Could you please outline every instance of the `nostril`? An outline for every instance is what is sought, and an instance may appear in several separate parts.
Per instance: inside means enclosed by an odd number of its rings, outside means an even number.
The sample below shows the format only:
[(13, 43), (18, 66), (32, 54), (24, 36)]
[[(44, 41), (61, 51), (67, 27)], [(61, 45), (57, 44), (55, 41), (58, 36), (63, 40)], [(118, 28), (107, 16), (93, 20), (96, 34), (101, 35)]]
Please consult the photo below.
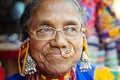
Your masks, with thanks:
[(63, 38), (58, 37), (56, 38), (51, 40), (50, 42), (50, 46), (55, 47), (62, 48), (64, 48), (62, 49), (67, 48), (68, 43), (67, 40), (66, 40)]
[(66, 46), (62, 46), (61, 48), (66, 48)]

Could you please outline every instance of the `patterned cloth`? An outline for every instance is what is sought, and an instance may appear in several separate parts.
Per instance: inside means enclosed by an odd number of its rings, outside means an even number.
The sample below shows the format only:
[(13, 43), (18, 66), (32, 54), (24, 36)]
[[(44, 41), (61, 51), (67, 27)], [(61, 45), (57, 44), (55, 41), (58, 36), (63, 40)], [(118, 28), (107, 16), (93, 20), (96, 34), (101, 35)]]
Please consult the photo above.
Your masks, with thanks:
[[(99, 66), (105, 66), (116, 69), (118, 66), (118, 60), (117, 55), (119, 51), (120, 53), (120, 49), (118, 52), (116, 46), (117, 46), (116, 41), (118, 37), (116, 37), (120, 32), (120, 25), (119, 20), (115, 17), (114, 12), (113, 13), (111, 9), (112, 0), (84, 0), (80, 0), (82, 3), (83, 7), (85, 7), (87, 12), (88, 12), (87, 20), (87, 24), (86, 28), (87, 28), (89, 32), (87, 32), (87, 33), (88, 46), (89, 52), (91, 59), (91, 63)], [(92, 33), (90, 34), (88, 34), (88, 33)], [(112, 65), (111, 63), (112, 61)]]
[[(86, 72), (81, 72), (79, 69), (80, 65), (79, 62), (76, 66), (76, 77), (77, 79), (75, 80), (120, 80), (120, 73), (117, 71), (112, 71), (111, 69), (104, 67), (98, 67), (92, 66), (92, 69), (90, 71)], [(21, 76), (20, 74), (16, 74), (14, 75), (7, 80), (26, 80), (26, 78)]]

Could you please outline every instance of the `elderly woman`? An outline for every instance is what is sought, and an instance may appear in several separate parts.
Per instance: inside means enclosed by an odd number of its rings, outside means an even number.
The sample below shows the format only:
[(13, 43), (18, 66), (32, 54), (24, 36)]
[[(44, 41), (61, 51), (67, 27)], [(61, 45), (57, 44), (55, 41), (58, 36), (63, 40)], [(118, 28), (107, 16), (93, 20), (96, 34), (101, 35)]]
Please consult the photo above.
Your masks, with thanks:
[(23, 43), (19, 52), (18, 62), (19, 70), (19, 74), (17, 74), (11, 77), (10, 80), (112, 80), (115, 78), (113, 74), (106, 68), (97, 68), (94, 66), (90, 66), (89, 62), (89, 58), (87, 48), (87, 44), (85, 36), (85, 17), (84, 12), (77, 2), (77, 0), (31, 0), (28, 4), (22, 16), (20, 21), (22, 30), (22, 39)]

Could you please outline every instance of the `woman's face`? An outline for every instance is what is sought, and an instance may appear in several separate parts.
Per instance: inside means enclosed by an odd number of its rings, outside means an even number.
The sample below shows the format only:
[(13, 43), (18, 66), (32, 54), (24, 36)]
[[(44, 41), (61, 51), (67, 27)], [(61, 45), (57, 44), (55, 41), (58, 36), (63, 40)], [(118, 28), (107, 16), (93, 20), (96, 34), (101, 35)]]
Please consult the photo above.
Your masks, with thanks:
[[(83, 45), (83, 41), (82, 32), (79, 30), (78, 29), (79, 33), (77, 35), (68, 37), (67, 35), (73, 35), (74, 29), (75, 28), (79, 29), (81, 26), (80, 16), (79, 15), (77, 10), (71, 7), (70, 3), (67, 3), (62, 1), (54, 0), (55, 1), (49, 0), (47, 2), (47, 0), (42, 3), (42, 6), (38, 6), (33, 13), (31, 18), (30, 29), (31, 32), (35, 32), (37, 30), (45, 27), (49, 28), (53, 28), (58, 30), (55, 35), (54, 38), (50, 38), (52, 35), (49, 34), (49, 32), (50, 30), (45, 28), (44, 30), (39, 30), (44, 33), (48, 32), (48, 38), (43, 39), (45, 35), (41, 35), (42, 38), (36, 39), (36, 36), (31, 34), (30, 35), (30, 52), (32, 56), (35, 60), (38, 65), (39, 68), (42, 72), (47, 74), (48, 75), (58, 75), (66, 72), (72, 67), (76, 64), (77, 61), (79, 61), (81, 54)], [(63, 53), (67, 55), (67, 53), (65, 53), (65, 50), (69, 50), (70, 51), (73, 47), (73, 51), (69, 52), (68, 55), (72, 54), (72, 56), (66, 57), (65, 57), (62, 55)], [(67, 30), (66, 28), (67, 26)], [(49, 4), (50, 3), (52, 4)]]

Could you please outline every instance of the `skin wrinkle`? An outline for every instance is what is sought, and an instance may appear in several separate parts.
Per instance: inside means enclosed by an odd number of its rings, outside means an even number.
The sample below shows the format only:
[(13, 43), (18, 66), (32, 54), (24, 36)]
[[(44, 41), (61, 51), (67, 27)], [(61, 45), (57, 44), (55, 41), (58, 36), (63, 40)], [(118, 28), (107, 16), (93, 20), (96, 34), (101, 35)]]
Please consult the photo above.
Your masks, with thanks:
[[(45, 53), (47, 52), (42, 52)], [(47, 47), (46, 46), (46, 48), (47, 48)], [(47, 59), (47, 58), (46, 57), (46, 59)], [(52, 62), (52, 61), (51, 60), (51, 62)]]
[[(58, 72), (59, 70), (63, 70), (61, 68), (64, 68), (64, 64), (63, 67), (59, 67), (61, 65), (57, 64), (55, 65), (55, 67), (58, 66), (58, 68), (56, 68)], [(54, 67), (54, 65), (48, 67), (51, 69), (52, 67)], [(68, 65), (68, 62), (64, 63)], [(71, 65), (71, 64), (70, 64)], [(65, 66), (66, 67), (66, 66)], [(56, 70), (55, 71), (56, 71)], [(54, 72), (54, 71), (53, 71)]]
[[(71, 69), (79, 59), (81, 55), (83, 44), (83, 39), (81, 31), (80, 34), (78, 36), (71, 38), (66, 38), (59, 32), (57, 32), (55, 39), (49, 40), (36, 40), (34, 36), (30, 35), (30, 51), (32, 56), (35, 60), (38, 65), (39, 68), (43, 70), (41, 71), (46, 74), (44, 75), (54, 76), (54, 77), (59, 75), (57, 74), (63, 75), (61, 74), (65, 73)], [(39, 23), (39, 21), (47, 21), (51, 24), (53, 28), (63, 28), (66, 24), (66, 27), (71, 20), (75, 22), (75, 25), (81, 27), (81, 21), (79, 17), (78, 10), (75, 9), (77, 8), (72, 8), (71, 3), (70, 1), (70, 3), (64, 0), (59, 1), (57, 0), (45, 0), (47, 1), (40, 2), (42, 3), (38, 6), (36, 8), (33, 12), (31, 18), (30, 27), (30, 31), (33, 31), (33, 29), (36, 29), (36, 26), (33, 26), (37, 23)], [(74, 49), (75, 55), (71, 57), (67, 58), (59, 57), (52, 56), (51, 53), (60, 53), (60, 48), (65, 49), (70, 49), (70, 47), (71, 45)], [(63, 5), (65, 8), (61, 10), (59, 10)], [(49, 55), (45, 55), (49, 53), (51, 54)], [(48, 4), (51, 2), (52, 5)], [(51, 6), (50, 7), (50, 8), (47, 7)], [(48, 11), (46, 10), (47, 8), (48, 10)], [(41, 6), (42, 4), (42, 8)], [(48, 12), (49, 10), (49, 14)], [(52, 4), (53, 3), (55, 4)]]
[[(54, 8), (52, 9), (57, 8), (57, 12), (56, 9), (55, 11), (53, 10), (53, 12), (54, 12), (57, 14), (59, 13), (60, 15), (61, 11), (61, 7), (63, 7), (63, 9), (62, 9), (64, 12), (64, 9), (66, 6), (67, 5), (71, 6), (68, 2), (65, 6), (64, 4), (62, 4), (62, 2), (63, 1), (66, 2), (64, 1), (65, 0), (60, 1), (59, 2), (61, 2), (60, 4), (61, 4), (59, 7), (55, 2), (51, 2), (51, 4), (52, 4), (52, 5), (50, 5), (47, 5), (48, 6), (46, 11), (46, 8), (45, 10), (44, 6), (46, 6), (46, 5), (47, 4), (49, 4), (49, 1), (45, 0), (47, 1), (43, 1), (46, 2), (46, 3), (45, 5), (43, 4), (39, 4), (40, 7), (41, 5), (41, 9), (43, 9), (44, 8), (44, 9), (45, 11), (43, 11), (43, 13), (47, 12), (45, 13), (50, 13), (49, 9), (50, 11), (52, 8)], [(34, 15), (37, 16), (40, 14), (35, 14), (36, 13), (38, 9), (34, 9), (36, 10), (33, 10), (34, 13), (33, 17)], [(74, 8), (75, 8), (77, 8), (75, 7), (70, 7), (73, 8), (73, 9), (74, 11)], [(81, 17), (79, 16), (79, 14), (77, 18)], [(43, 21), (44, 18), (41, 17)], [(57, 1), (58, 3), (58, 1), (58, 0), (54, 0)], [(55, 5), (54, 7), (52, 6), (53, 4), (54, 6)], [(77, 12), (79, 13), (78, 9)], [(47, 17), (50, 15), (46, 16)], [(52, 15), (55, 16), (56, 16), (56, 15)], [(41, 10), (41, 14), (42, 12)], [(73, 3), (72, 2), (72, 4), (73, 4)], [(60, 9), (59, 10), (59, 8), (60, 8)], [(71, 14), (71, 16), (72, 16), (72, 15)], [(31, 24), (30, 23), (30, 25), (31, 25)]]
[[(27, 7), (23, 15), (21, 20), (21, 23), (23, 27), (24, 31), (23, 32), (22, 40), (25, 40), (28, 36), (27, 34), (24, 34), (27, 33), (29, 29), (26, 31), (27, 28), (28, 28), (29, 25), (28, 26), (23, 24), (29, 23), (28, 22), (31, 23), (31, 16), (32, 16), (36, 14), (33, 14), (33, 12), (35, 12), (34, 10), (37, 10), (37, 8), (40, 4), (41, 6), (46, 6), (46, 4), (41, 4), (43, 1), (41, 0), (28, 1), (29, 4), (28, 5), (29, 7)], [(81, 13), (85, 11), (79, 10), (79, 5), (76, 5), (76, 3), (77, 1), (74, 0), (60, 0), (60, 1), (64, 1), (64, 2), (70, 2), (72, 5), (71, 5), (73, 7), (73, 10), (75, 8), (77, 9), (78, 13), (80, 13), (79, 15), (83, 14), (84, 15), (84, 13)], [(82, 24), (84, 26), (84, 23), (83, 20), (84, 18), (83, 19), (80, 18), (80, 20), (82, 21)], [(25, 30), (24, 27), (27, 27)], [(58, 0), (54, 0), (54, 1), (58, 1)], [(48, 3), (50, 2), (48, 1)], [(47, 0), (44, 0), (47, 1)], [(73, 5), (75, 5), (73, 6)], [(26, 18), (27, 18), (27, 19)]]

